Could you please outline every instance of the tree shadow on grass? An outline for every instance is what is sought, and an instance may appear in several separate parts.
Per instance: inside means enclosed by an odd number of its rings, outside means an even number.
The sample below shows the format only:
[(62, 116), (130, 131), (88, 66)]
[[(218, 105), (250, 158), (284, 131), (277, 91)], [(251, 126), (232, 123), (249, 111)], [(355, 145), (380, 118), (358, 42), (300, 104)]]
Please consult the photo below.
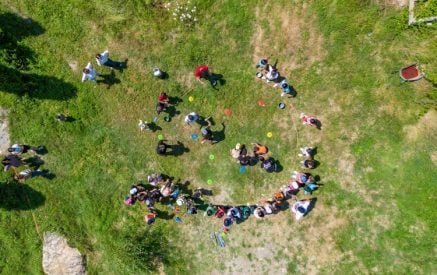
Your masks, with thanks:
[(35, 190), (28, 185), (24, 184), (19, 184), (15, 182), (2, 182), (0, 185), (0, 208), (8, 210), (27, 210), (34, 209), (41, 206), (45, 203), (45, 197), (40, 192)]
[(32, 97), (43, 99), (51, 99), (62, 100), (74, 97), (76, 90), (74, 86), (56, 77), (21, 72), (29, 69), (29, 66), (35, 62), (35, 54), (33, 50), (21, 44), (21, 40), (30, 36), (38, 36), (46, 31), (41, 25), (29, 18), (25, 18), (13, 13), (0, 13), (0, 90), (19, 95), (19, 96), (28, 95)]

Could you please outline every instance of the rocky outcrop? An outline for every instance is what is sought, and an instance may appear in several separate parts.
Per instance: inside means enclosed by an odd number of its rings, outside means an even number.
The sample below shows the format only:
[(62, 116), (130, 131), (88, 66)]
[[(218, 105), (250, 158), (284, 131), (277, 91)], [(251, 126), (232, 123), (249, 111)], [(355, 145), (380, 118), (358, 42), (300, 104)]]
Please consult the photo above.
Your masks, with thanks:
[(42, 262), (43, 268), (45, 274), (54, 275), (85, 275), (86, 273), (83, 256), (80, 253), (77, 248), (71, 248), (67, 243), (66, 239), (56, 233), (46, 232), (44, 233), (43, 248), (43, 258)]

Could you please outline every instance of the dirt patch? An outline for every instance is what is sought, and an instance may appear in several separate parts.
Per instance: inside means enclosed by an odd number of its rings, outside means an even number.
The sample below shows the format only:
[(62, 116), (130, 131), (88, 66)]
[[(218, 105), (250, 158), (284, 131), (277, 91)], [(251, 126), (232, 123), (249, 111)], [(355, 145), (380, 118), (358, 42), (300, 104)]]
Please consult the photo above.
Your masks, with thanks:
[(69, 62), (68, 60), (68, 64), (70, 68), (73, 72), (76, 72), (78, 68), (78, 62), (74, 60), (70, 60)]
[(4, 109), (0, 108), (0, 154), (5, 154), (10, 145), (9, 130), (9, 125), (8, 120), (9, 110)]
[(433, 140), (437, 140), (437, 111), (433, 110), (429, 110), (422, 118), (421, 117), (415, 125), (409, 125), (404, 127), (404, 131), (406, 138), (406, 140), (410, 142), (414, 142), (420, 139)]
[[(278, 66), (282, 74), (286, 76), (293, 70), (301, 68), (307, 68), (314, 63), (323, 59), (326, 54), (323, 46), (324, 42), (323, 36), (317, 31), (316, 23), (316, 16), (310, 13), (307, 3), (297, 3), (292, 6), (285, 6), (279, 3), (269, 2), (263, 7), (255, 9), (255, 17), (257, 20), (251, 41), (254, 49), (253, 56), (254, 63), (263, 57), (278, 58)], [(270, 16), (274, 14), (278, 16)]]
[(408, 6), (408, 0), (375, 0), (375, 3), (378, 5), (385, 7), (395, 7), (400, 8)]

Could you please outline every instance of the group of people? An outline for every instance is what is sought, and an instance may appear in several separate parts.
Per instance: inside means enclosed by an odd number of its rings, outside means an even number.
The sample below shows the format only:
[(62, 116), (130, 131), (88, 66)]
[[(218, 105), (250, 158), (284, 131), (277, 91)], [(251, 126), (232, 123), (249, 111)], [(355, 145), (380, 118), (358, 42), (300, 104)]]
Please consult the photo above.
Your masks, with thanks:
[[(126, 66), (126, 62), (123, 62), (115, 61), (109, 58), (109, 52), (110, 51), (106, 50), (100, 54), (96, 54), (95, 58), (98, 66), (104, 66), (108, 67), (112, 69), (122, 70)], [(88, 62), (87, 66), (82, 70), (82, 82), (87, 81), (92, 81), (96, 83), (97, 83), (96, 77), (100, 75), (94, 68), (91, 63), (92, 62)]]
[(293, 90), (292, 86), (288, 83), (287, 79), (281, 76), (277, 68), (276, 69), (276, 64), (270, 64), (266, 58), (261, 58), (256, 65), (256, 67), (258, 70), (256, 74), (258, 78), (266, 80), (267, 83), (272, 82), (274, 83), (273, 87), (277, 87), (279, 86), (282, 92), (281, 91), (281, 96), (290, 95), (292, 95), (293, 91)]
[[(284, 207), (286, 200), (293, 197), (295, 201), (291, 208), (297, 219), (301, 218), (310, 210), (311, 200), (297, 200), (295, 196), (302, 187), (306, 194), (311, 194), (318, 186), (316, 179), (311, 173), (294, 171), (292, 175), (292, 179), (288, 184), (283, 186), (280, 191), (275, 193), (271, 199), (263, 200), (258, 205), (229, 206), (208, 204), (205, 209), (203, 201), (200, 202), (206, 216), (212, 216), (223, 219), (223, 224), (225, 231), (233, 224), (246, 219), (251, 215), (261, 219), (268, 215), (276, 213)], [(148, 181), (152, 189), (148, 188), (140, 183), (131, 187), (130, 194), (125, 201), (126, 205), (131, 205), (138, 201), (145, 202), (150, 212), (144, 216), (148, 224), (154, 223), (157, 213), (153, 205), (164, 200), (174, 201), (179, 206), (186, 205), (188, 214), (197, 214), (199, 194), (197, 189), (192, 196), (180, 193), (180, 188), (168, 178), (158, 174), (153, 174), (148, 177)], [(232, 158), (242, 166), (253, 165), (260, 162), (261, 168), (268, 172), (273, 172), (277, 170), (277, 162), (269, 156), (269, 150), (267, 146), (259, 143), (252, 143), (249, 151), (244, 144), (237, 143), (230, 151)], [(282, 96), (292, 93), (292, 88), (285, 78), (281, 77), (275, 65), (269, 64), (267, 59), (261, 59), (256, 66), (259, 70), (257, 76), (264, 79), (268, 82), (273, 82), (282, 89)], [(195, 112), (190, 112), (184, 118), (184, 122), (187, 127), (192, 127), (195, 123), (200, 125), (201, 142), (215, 143), (214, 133), (211, 129), (212, 122), (210, 117), (204, 118)], [(306, 158), (300, 162), (304, 169), (314, 169), (316, 165), (314, 158), (316, 148), (308, 147), (303, 147), (299, 155)], [(200, 65), (195, 71), (195, 76), (200, 79), (210, 80), (212, 86), (216, 85), (207, 65)], [(158, 115), (169, 107), (169, 97), (166, 92), (161, 92), (158, 97), (156, 108)], [(160, 155), (168, 155), (168, 149), (173, 146), (160, 139), (155, 150)], [(320, 123), (316, 118), (302, 114), (301, 118), (303, 123), (319, 128)], [(140, 120), (139, 126), (140, 130), (149, 130), (151, 124)], [(192, 134), (193, 139), (197, 138), (197, 134)]]
[(268, 156), (269, 151), (267, 146), (257, 143), (252, 143), (252, 150), (250, 154), (244, 144), (237, 143), (235, 147), (229, 151), (231, 155), (236, 161), (236, 162), (243, 166), (248, 166), (246, 165), (252, 166), (259, 162), (261, 163), (261, 168), (270, 173), (277, 170), (277, 165), (276, 161), (272, 158)]
[(9, 171), (13, 171), (14, 179), (19, 182), (23, 183), (28, 179), (38, 176), (43, 176), (48, 172), (42, 170), (37, 167), (36, 169), (31, 169), (36, 166), (35, 161), (37, 157), (33, 156), (23, 157), (30, 153), (35, 154), (39, 154), (44, 151), (44, 147), (42, 146), (37, 147), (23, 144), (14, 144), (8, 148), (8, 154), (3, 157), (2, 162), (5, 172)]

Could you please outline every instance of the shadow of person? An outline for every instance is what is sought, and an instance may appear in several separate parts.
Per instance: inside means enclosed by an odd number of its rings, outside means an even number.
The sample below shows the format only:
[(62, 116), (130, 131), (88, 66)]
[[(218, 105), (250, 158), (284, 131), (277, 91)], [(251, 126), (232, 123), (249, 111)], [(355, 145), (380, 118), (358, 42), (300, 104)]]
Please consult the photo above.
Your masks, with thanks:
[(33, 169), (38, 169), (40, 166), (44, 164), (44, 161), (38, 156), (34, 156), (27, 158), (24, 160), (26, 164), (30, 167), (35, 168)]
[(288, 93), (289, 96), (287, 97), (293, 98), (291, 97), (296, 97), (297, 95), (297, 91), (290, 83), (289, 85), (290, 89), (290, 93)]
[(317, 202), (317, 197), (312, 198), (310, 199), (310, 203), (306, 212), (304, 216), (306, 216), (314, 209)]
[(165, 211), (161, 211), (161, 210), (155, 208), (155, 213), (156, 211), (157, 218), (166, 220), (170, 220), (174, 218), (175, 215), (172, 212), (171, 214)]
[(180, 114), (180, 111), (176, 110), (176, 107), (172, 105), (168, 105), (164, 110), (164, 112), (168, 114), (169, 121), (175, 116)]
[(171, 152), (168, 153), (168, 155), (179, 156), (185, 153), (189, 152), (189, 148), (185, 147), (183, 143), (179, 141), (177, 141), (177, 144), (171, 145), (170, 144)]
[(280, 162), (279, 160), (275, 160), (274, 162), (275, 168), (274, 172), (278, 173), (282, 171), (283, 171), (283, 167)]
[(225, 131), (226, 127), (223, 121), (221, 124), (222, 125), (222, 129), (219, 131), (213, 131), (213, 140), (214, 140), (213, 144), (219, 143), (225, 139)]
[(102, 83), (107, 85), (107, 89), (110, 89), (111, 86), (115, 84), (117, 84), (121, 82), (119, 79), (115, 77), (115, 74), (112, 70), (110, 74), (99, 74), (99, 75), (102, 79), (97, 80), (98, 85), (99, 84)]
[(224, 78), (223, 80), (223, 76), (222, 74), (210, 73), (209, 78), (208, 76), (208, 80), (210, 83), (212, 88), (216, 90), (218, 90), (217, 85), (218, 87), (218, 83), (221, 86), (225, 85), (226, 82)]
[(8, 210), (27, 210), (34, 209), (45, 204), (45, 198), (41, 192), (35, 190), (29, 186), (25, 184), (18, 184), (14, 182), (0, 182), (0, 198), (1, 196), (0, 204), (0, 208)]
[(179, 103), (183, 102), (183, 99), (177, 96), (173, 97), (169, 97), (169, 104), (177, 106)]
[(150, 130), (153, 132), (155, 132), (159, 130), (161, 130), (163, 129), (154, 122), (150, 122), (152, 123), (148, 123), (150, 124), (148, 125)]

